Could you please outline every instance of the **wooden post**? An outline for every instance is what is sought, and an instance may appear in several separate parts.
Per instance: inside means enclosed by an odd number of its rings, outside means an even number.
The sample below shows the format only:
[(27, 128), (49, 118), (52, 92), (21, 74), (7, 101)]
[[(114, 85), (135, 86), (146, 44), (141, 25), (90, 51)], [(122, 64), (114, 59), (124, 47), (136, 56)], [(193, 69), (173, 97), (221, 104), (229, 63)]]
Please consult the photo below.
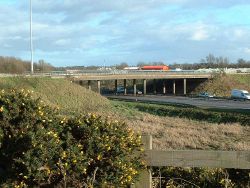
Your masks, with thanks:
[(143, 94), (146, 95), (146, 92), (147, 82), (145, 78), (143, 81)]
[(125, 78), (124, 81), (124, 95), (127, 95), (127, 83)]
[[(146, 170), (145, 170), (140, 173), (139, 181), (134, 184), (134, 185), (130, 187), (133, 188), (152, 188), (152, 177), (151, 170), (150, 169)], [(145, 150), (152, 150), (152, 136), (150, 135), (146, 135), (142, 136), (142, 141), (144, 145)]]

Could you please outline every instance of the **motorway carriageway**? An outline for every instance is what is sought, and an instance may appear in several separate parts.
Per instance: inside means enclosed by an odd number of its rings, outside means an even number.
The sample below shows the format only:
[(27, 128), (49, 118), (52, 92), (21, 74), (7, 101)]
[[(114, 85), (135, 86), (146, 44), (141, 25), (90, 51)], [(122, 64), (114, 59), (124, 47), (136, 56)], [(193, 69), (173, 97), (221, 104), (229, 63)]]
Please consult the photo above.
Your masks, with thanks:
[(166, 96), (154, 95), (150, 95), (142, 96), (144, 95), (133, 96), (125, 95), (127, 96), (121, 95), (111, 95), (105, 97), (112, 99), (116, 99), (130, 101), (134, 101), (149, 102), (163, 104), (177, 104), (190, 105), (202, 108), (226, 109), (233, 110), (245, 110), (250, 112), (250, 101), (237, 101), (225, 99), (207, 98), (195, 98), (176, 96)]

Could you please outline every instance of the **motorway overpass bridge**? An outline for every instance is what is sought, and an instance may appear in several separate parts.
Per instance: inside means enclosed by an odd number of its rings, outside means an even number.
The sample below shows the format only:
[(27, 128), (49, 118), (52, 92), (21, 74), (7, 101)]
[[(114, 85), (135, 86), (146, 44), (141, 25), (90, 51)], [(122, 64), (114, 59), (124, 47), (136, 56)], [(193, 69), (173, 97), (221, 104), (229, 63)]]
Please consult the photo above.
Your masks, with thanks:
[[(132, 85), (134, 95), (136, 95), (137, 87), (137, 80), (143, 80), (143, 95), (147, 94), (147, 80), (153, 80), (153, 93), (157, 94), (156, 93), (156, 84), (157, 80), (161, 80), (162, 82), (161, 94), (166, 94), (168, 88), (171, 84), (171, 93), (175, 95), (176, 93), (177, 84), (181, 85), (182, 89), (182, 93), (180, 94), (187, 95), (187, 87), (192, 84), (193, 84), (195, 80), (206, 80), (212, 77), (212, 75), (208, 73), (205, 73), (193, 71), (178, 71), (174, 72), (166, 71), (121, 71), (119, 72), (111, 72), (89, 73), (72, 75), (73, 79), (81, 85), (83, 85), (83, 81), (87, 81), (87, 86), (91, 91), (92, 82), (96, 82), (97, 90), (99, 94), (101, 91), (101, 81), (110, 80), (114, 80), (115, 84), (115, 91), (117, 90), (118, 80), (123, 80), (124, 94), (127, 95), (127, 80), (132, 80), (133, 87)], [(158, 90), (159, 92), (159, 87)]]

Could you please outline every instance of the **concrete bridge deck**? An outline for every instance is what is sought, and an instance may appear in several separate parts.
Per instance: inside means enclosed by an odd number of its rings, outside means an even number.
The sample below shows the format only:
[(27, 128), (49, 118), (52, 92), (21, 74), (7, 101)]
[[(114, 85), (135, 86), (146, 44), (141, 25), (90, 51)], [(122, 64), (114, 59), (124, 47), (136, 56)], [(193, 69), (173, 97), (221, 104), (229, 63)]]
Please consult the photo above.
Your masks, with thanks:
[(183, 80), (183, 94), (186, 95), (187, 93), (187, 80), (202, 79), (208, 79), (212, 77), (212, 74), (207, 73), (203, 73), (195, 71), (180, 71), (176, 72), (168, 71), (132, 71), (124, 72), (126, 71), (122, 71), (118, 72), (109, 72), (93, 73), (77, 74), (70, 76), (75, 80), (73, 81), (78, 82), (81, 86), (83, 81), (88, 81), (88, 88), (91, 89), (91, 82), (93, 81), (97, 81), (98, 94), (101, 90), (101, 81), (108, 80), (114, 80), (115, 82), (115, 91), (117, 91), (118, 80), (123, 80), (124, 93), (126, 96), (127, 92), (127, 80), (133, 80), (133, 87), (134, 95), (136, 95), (137, 88), (136, 84), (136, 80), (143, 80), (143, 94), (145, 95), (147, 92), (147, 80), (154, 80), (154, 93), (156, 93), (156, 80), (160, 80), (159, 79), (163, 80), (163, 84), (162, 89), (164, 95), (166, 92), (166, 80), (172, 80), (172, 88), (173, 94), (176, 94), (176, 80)]
[(94, 73), (76, 74), (71, 76), (76, 80), (110, 80), (139, 79), (208, 79), (212, 77), (212, 75), (208, 73), (192, 72), (156, 72), (158, 71), (150, 72), (145, 72), (137, 71), (137, 72), (117, 73)]

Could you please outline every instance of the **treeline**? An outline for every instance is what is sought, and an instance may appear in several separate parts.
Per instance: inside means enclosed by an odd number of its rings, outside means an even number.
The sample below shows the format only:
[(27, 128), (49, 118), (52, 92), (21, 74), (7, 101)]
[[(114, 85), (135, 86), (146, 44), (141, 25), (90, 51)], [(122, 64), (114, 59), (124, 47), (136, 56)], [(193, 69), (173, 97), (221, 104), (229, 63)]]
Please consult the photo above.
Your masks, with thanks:
[(180, 64), (176, 63), (168, 65), (173, 69), (180, 68), (186, 70), (206, 69), (213, 68), (250, 68), (250, 61), (249, 61), (242, 59), (238, 59), (236, 63), (234, 63), (230, 62), (228, 58), (220, 57), (215, 57), (214, 55), (210, 54), (204, 59), (201, 59), (199, 63), (188, 63)]
[[(21, 60), (21, 59), (13, 57), (6, 57), (0, 56), (0, 73), (4, 73), (19, 74), (30, 72), (31, 68), (31, 66), (30, 62)], [(34, 62), (34, 71), (37, 72), (45, 72), (54, 70), (54, 67), (48, 63), (43, 60), (39, 60), (38, 62)]]
[[(242, 59), (238, 59), (236, 63), (234, 63), (230, 62), (228, 58), (222, 57), (215, 57), (214, 55), (210, 54), (203, 59), (201, 59), (199, 63), (182, 63), (184, 64), (175, 63), (169, 64), (170, 68), (173, 69), (179, 68), (185, 70), (195, 70), (199, 69), (220, 68), (250, 68), (250, 61), (249, 61)], [(147, 63), (141, 62), (137, 64), (137, 66), (152, 65), (162, 65), (165, 63), (161, 62), (155, 62)]]

